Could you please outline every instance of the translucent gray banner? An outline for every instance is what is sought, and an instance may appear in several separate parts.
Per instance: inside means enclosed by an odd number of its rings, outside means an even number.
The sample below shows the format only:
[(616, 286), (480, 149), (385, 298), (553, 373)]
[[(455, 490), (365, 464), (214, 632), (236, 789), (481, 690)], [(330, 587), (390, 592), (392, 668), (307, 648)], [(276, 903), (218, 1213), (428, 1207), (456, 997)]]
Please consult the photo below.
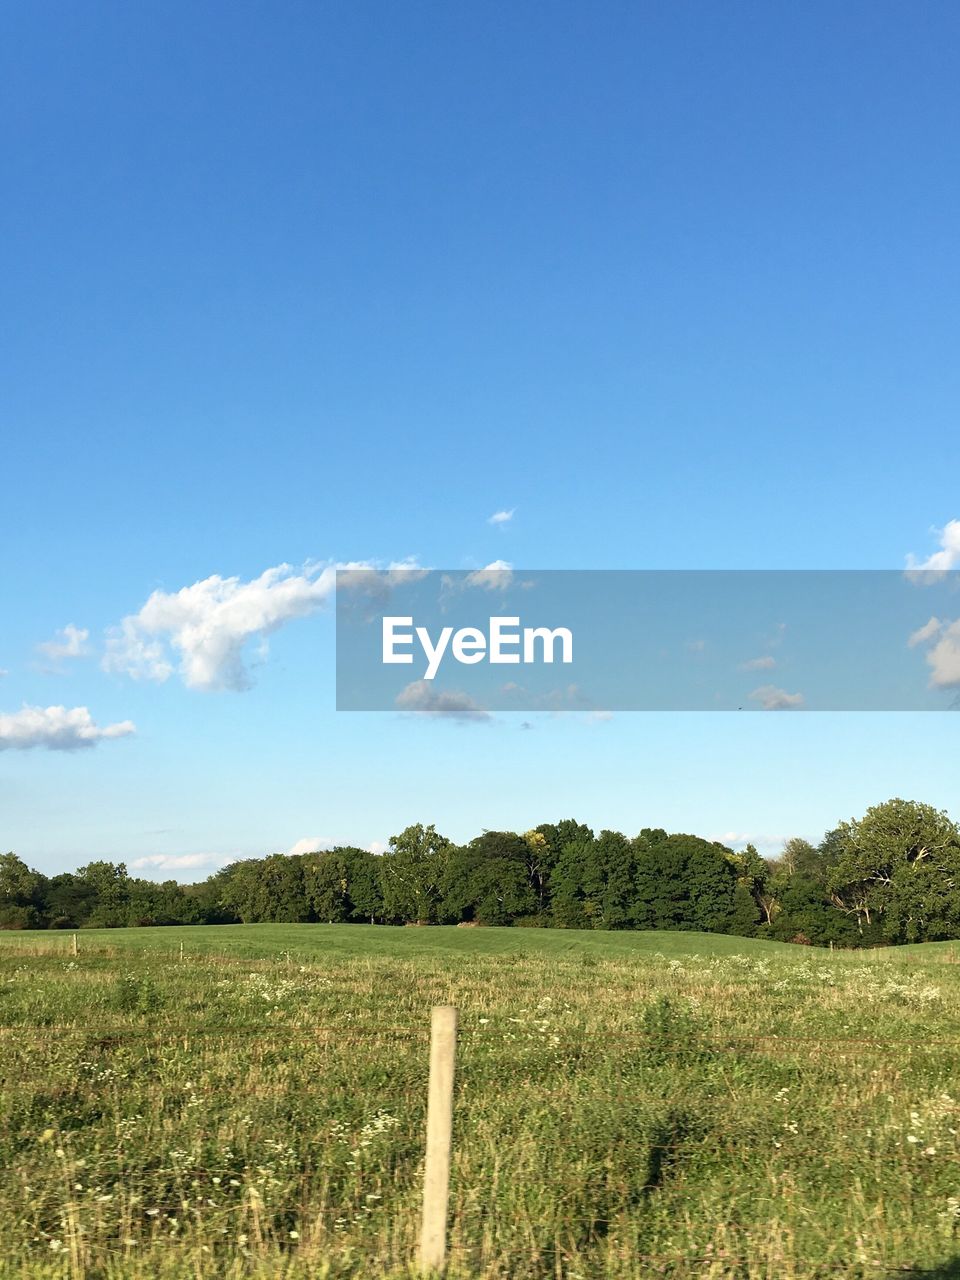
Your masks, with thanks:
[(500, 711), (783, 711), (946, 710), (960, 707), (960, 571), (527, 571), (495, 568), (474, 571), (404, 570), (342, 570), (337, 573), (337, 709), (386, 710), (471, 720)]

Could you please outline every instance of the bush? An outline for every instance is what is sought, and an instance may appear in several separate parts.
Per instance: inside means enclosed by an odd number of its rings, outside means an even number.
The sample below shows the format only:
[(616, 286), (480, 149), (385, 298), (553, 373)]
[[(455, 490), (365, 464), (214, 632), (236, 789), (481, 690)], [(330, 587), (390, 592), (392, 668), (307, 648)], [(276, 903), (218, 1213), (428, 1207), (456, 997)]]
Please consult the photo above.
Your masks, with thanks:
[(33, 906), (7, 906), (0, 909), (0, 929), (15, 930), (38, 928), (40, 922), (38, 913)]
[(154, 1012), (162, 1006), (163, 1002), (160, 990), (152, 978), (131, 974), (125, 974), (116, 979), (111, 995), (110, 1003), (113, 1008), (125, 1013), (147, 1013)]
[(645, 1007), (641, 1021), (643, 1036), (643, 1055), (648, 1063), (659, 1066), (688, 1065), (701, 1061), (707, 1056), (703, 1022), (689, 1007), (666, 996), (661, 996)]

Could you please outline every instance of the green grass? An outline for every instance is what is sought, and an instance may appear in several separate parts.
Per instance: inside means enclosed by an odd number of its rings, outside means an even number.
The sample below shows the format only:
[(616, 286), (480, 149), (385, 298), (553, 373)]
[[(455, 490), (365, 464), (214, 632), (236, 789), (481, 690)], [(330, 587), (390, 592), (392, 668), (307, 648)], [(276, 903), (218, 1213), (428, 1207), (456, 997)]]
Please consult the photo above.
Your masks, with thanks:
[(90, 1279), (407, 1276), (416, 1253), (430, 1006), (453, 1002), (461, 1010), (449, 1272), (453, 1280), (593, 1280), (655, 1276), (764, 1278), (960, 1274), (960, 949), (950, 944), (866, 953), (834, 953), (706, 935), (277, 925), (81, 932), (75, 960), (69, 934), (0, 934), (0, 1277)]
[[(178, 958), (181, 941), (190, 954), (261, 959), (289, 955), (298, 960), (311, 961), (334, 954), (353, 957), (413, 957), (421, 955), (557, 955), (578, 953), (602, 956), (668, 954), (729, 955), (739, 953), (797, 955), (797, 949), (789, 944), (765, 943), (714, 934), (650, 932), (605, 932), (530, 928), (374, 927), (351, 925), (277, 924), (83, 930), (76, 935), (83, 950), (161, 951)], [(71, 950), (73, 934), (47, 931), (0, 932), (0, 945), (26, 951), (59, 949), (65, 953)]]

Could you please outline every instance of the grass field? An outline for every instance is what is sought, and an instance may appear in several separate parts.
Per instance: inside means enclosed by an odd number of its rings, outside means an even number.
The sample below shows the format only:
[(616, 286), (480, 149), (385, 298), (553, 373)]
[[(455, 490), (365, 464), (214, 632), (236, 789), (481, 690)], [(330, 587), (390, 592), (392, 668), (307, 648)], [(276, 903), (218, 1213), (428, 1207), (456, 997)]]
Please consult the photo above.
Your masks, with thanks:
[(868, 953), (832, 953), (707, 935), (263, 925), (81, 932), (76, 960), (67, 935), (0, 934), (0, 1276), (93, 1278), (315, 1277), (406, 1276), (416, 1252), (430, 1006), (450, 1002), (461, 1009), (449, 1274), (457, 1280), (694, 1276), (758, 1278), (960, 1274), (960, 948), (947, 944)]

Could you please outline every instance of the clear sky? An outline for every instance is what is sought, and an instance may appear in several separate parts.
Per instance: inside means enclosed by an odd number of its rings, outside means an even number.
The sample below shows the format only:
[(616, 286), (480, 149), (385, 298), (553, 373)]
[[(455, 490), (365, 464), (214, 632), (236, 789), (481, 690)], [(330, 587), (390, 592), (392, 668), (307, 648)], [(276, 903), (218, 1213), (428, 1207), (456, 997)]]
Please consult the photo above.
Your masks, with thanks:
[(903, 568), (909, 555), (960, 566), (958, 311), (960, 307), (960, 11), (954, 3), (509, 3), (66, 4), (7, 5), (0, 20), (2, 544), (0, 594), (0, 843), (47, 872), (103, 856), (190, 879), (223, 861), (321, 841), (381, 843), (410, 821), (432, 821), (453, 838), (569, 816), (632, 833), (649, 824), (762, 843), (766, 852), (899, 793), (959, 812), (960, 718), (948, 714), (523, 716), (468, 723), (441, 716), (334, 712), (334, 632), (325, 566), (352, 561), (475, 569), (500, 560), (521, 568)]

